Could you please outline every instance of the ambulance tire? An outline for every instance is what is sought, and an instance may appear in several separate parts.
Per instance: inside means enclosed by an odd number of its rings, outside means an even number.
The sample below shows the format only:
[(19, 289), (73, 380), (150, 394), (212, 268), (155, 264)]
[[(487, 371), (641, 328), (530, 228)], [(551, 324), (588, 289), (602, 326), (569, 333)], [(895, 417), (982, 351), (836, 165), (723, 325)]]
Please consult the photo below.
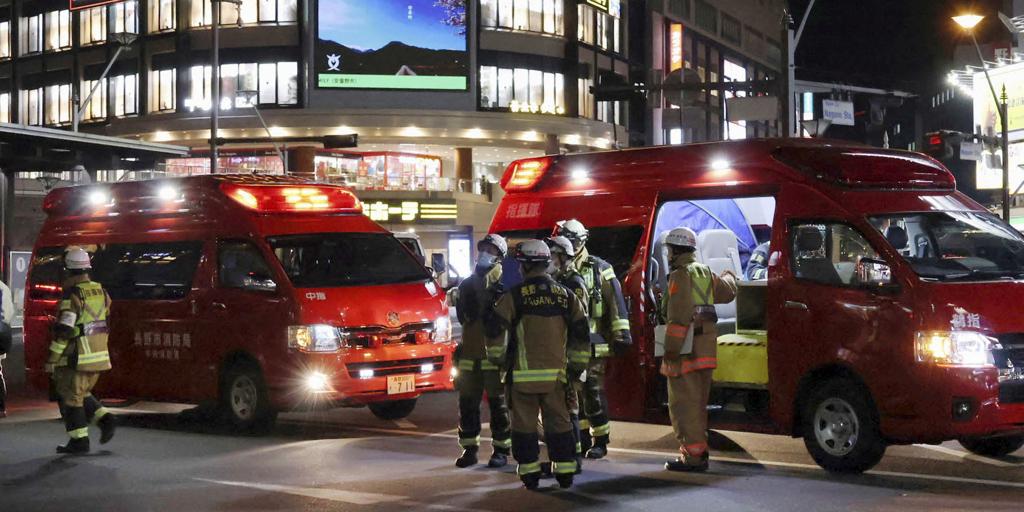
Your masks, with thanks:
[(384, 420), (395, 420), (404, 419), (412, 413), (415, 407), (417, 399), (412, 399), (372, 403), (368, 404), (369, 410), (378, 418)]
[(967, 450), (975, 454), (990, 457), (1003, 457), (1013, 453), (1024, 447), (1024, 436), (1012, 436), (981, 438), (963, 438), (958, 441)]
[(219, 408), (223, 416), (237, 431), (245, 433), (263, 434), (269, 432), (276, 422), (277, 412), (270, 404), (268, 391), (260, 370), (255, 363), (242, 361), (235, 363), (225, 371), (221, 385), (221, 397)]
[(862, 473), (874, 467), (884, 455), (887, 445), (880, 432), (877, 412), (861, 386), (847, 379), (833, 379), (816, 386), (807, 399), (801, 413), (802, 431), (806, 448), (819, 466), (832, 473)]

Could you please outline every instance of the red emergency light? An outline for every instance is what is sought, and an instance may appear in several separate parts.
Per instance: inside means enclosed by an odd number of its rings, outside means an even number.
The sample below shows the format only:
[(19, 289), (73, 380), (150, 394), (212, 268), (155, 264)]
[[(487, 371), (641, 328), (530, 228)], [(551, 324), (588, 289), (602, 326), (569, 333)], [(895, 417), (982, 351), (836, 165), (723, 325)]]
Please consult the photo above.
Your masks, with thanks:
[(503, 189), (508, 192), (529, 190), (536, 185), (548, 170), (553, 162), (553, 157), (543, 157), (528, 159), (513, 161), (506, 170), (500, 184)]
[(227, 182), (220, 185), (222, 192), (239, 204), (251, 210), (268, 213), (332, 212), (361, 213), (362, 209), (360, 201), (351, 191), (340, 187), (309, 184), (282, 185), (243, 185)]

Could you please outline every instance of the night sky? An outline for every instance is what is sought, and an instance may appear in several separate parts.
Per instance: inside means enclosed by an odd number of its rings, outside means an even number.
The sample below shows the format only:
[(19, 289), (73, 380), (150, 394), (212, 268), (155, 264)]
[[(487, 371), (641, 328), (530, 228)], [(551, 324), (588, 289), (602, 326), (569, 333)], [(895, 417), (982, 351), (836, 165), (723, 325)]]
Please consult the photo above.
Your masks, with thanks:
[[(889, 87), (923, 93), (933, 90), (948, 70), (955, 46), (970, 41), (949, 17), (969, 10), (987, 16), (980, 26), (979, 42), (998, 38), (1009, 39), (1008, 33), (996, 16), (997, 7), (1003, 3), (998, 0), (817, 0), (797, 51), (798, 76), (827, 81), (837, 81), (869, 86)], [(793, 16), (798, 24), (810, 0), (789, 0)]]

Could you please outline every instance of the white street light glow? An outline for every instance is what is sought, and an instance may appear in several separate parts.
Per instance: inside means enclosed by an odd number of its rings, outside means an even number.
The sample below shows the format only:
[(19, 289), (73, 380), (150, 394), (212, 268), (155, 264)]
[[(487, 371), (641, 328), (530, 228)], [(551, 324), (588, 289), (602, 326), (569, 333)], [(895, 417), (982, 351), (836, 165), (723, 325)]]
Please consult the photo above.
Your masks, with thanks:
[(725, 159), (720, 158), (712, 161), (711, 164), (711, 169), (718, 171), (725, 170), (730, 167), (730, 162)]
[(964, 29), (970, 31), (984, 19), (984, 16), (977, 15), (973, 14), (964, 14), (952, 18), (956, 23)]

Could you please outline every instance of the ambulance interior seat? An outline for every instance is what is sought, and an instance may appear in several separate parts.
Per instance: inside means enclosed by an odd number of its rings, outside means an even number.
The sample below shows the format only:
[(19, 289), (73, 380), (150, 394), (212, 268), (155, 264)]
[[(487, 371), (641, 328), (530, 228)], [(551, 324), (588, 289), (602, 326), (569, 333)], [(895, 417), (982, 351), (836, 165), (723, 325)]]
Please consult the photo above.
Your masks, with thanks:
[(908, 247), (909, 239), (907, 232), (904, 228), (897, 226), (891, 226), (886, 230), (885, 237), (889, 242), (900, 254), (909, 255)]
[(668, 278), (670, 273), (668, 248), (665, 242), (670, 231), (666, 230), (658, 235), (655, 240), (652, 250), (652, 271), (651, 282), (663, 293), (667, 292), (668, 284)]
[[(732, 272), (737, 276), (743, 275), (739, 254), (737, 237), (731, 230), (723, 229), (712, 229), (699, 232), (697, 240), (698, 248), (697, 260), (706, 265), (716, 274), (720, 275), (727, 270)], [(718, 318), (718, 335), (734, 333), (736, 328), (736, 300), (726, 304), (716, 304), (715, 307)]]
[[(815, 228), (805, 228), (798, 232), (795, 242), (798, 253), (795, 268), (797, 277), (825, 284), (840, 286), (842, 282), (835, 266), (822, 254), (818, 254), (823, 248), (824, 238), (821, 232)], [(810, 252), (814, 255), (806, 255)]]

